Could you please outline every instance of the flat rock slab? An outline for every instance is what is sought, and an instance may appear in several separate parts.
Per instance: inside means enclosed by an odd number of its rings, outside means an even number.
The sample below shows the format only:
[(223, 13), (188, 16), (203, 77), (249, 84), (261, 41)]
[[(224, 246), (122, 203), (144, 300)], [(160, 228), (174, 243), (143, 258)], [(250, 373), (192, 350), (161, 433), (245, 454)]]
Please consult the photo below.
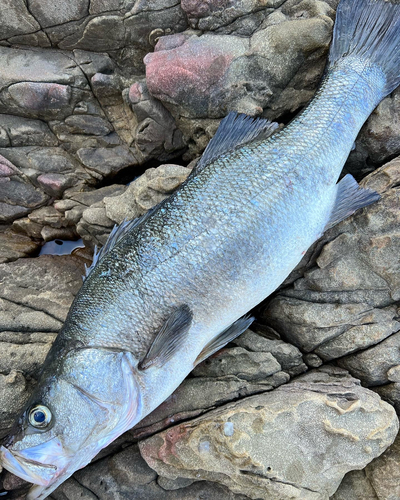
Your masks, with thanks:
[(326, 367), (317, 371), (311, 372), (286, 385), (271, 392), (249, 397), (214, 410), (194, 420), (178, 425), (140, 442), (140, 451), (146, 461), (159, 475), (174, 479), (178, 477), (216, 481), (229, 487), (233, 492), (244, 494), (253, 499), (278, 500), (300, 499), (319, 500), (326, 499), (335, 492), (344, 476), (350, 470), (363, 468), (375, 457), (381, 454), (394, 440), (398, 430), (398, 420), (393, 408), (371, 391), (362, 387), (343, 370), (330, 367)]

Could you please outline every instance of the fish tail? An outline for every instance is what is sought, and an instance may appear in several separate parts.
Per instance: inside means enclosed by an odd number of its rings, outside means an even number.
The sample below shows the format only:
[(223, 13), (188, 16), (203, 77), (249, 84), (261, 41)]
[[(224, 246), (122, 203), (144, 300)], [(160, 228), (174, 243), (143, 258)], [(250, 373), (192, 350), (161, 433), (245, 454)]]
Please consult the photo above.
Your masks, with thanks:
[(385, 77), (385, 83), (382, 98), (392, 92), (400, 83), (400, 0), (341, 0), (338, 7), (333, 37), (328, 63), (328, 68), (335, 66), (346, 58), (352, 57), (364, 61), (366, 66), (379, 66)]

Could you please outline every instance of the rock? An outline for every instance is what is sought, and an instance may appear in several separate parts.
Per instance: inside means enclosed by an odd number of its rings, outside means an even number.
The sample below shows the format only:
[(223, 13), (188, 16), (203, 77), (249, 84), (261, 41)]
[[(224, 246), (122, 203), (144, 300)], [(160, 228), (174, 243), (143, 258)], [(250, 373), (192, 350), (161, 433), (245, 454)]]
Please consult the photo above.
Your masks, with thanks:
[(276, 499), (287, 499), (295, 497), (311, 499), (323, 499), (334, 493), (343, 477), (349, 470), (362, 468), (393, 442), (398, 430), (398, 422), (393, 408), (380, 400), (376, 394), (360, 386), (357, 381), (339, 369), (326, 368), (304, 375), (298, 379), (269, 393), (260, 394), (226, 405), (193, 420), (170, 428), (139, 443), (140, 452), (151, 468), (164, 477), (214, 480), (227, 486), (235, 493), (243, 493), (251, 498)]
[(0, 27), (1, 39), (6, 39), (13, 36), (40, 30), (40, 26), (33, 16), (30, 13), (24, 1), (22, 0), (4, 0), (2, 7), (2, 14), (0, 20)]
[(0, 412), (0, 432), (4, 432), (4, 430), (9, 428), (13, 424), (17, 411), (19, 411), (21, 407), (27, 400), (29, 393), (26, 389), (26, 381), (23, 375), (15, 370), (11, 370), (7, 375), (0, 373), (0, 401), (7, 401), (7, 405), (2, 405)]
[(398, 320), (398, 301), (400, 286), (397, 254), (399, 242), (396, 231), (399, 221), (398, 199), (400, 191), (396, 186), (400, 177), (400, 162), (398, 158), (374, 172), (363, 181), (363, 185), (379, 191), (382, 195), (382, 199), (328, 231), (309, 253), (306, 259), (299, 268), (301, 276), (295, 271), (293, 280), (289, 277), (286, 283), (290, 284), (267, 303), (262, 314), (265, 321), (272, 326), (285, 338), (306, 352), (316, 354), (324, 360), (340, 358), (339, 364), (368, 385), (377, 385), (388, 382), (387, 371), (400, 362), (393, 346), (397, 345), (400, 327)]
[(189, 169), (178, 165), (168, 164), (146, 170), (144, 174), (132, 182), (125, 191), (125, 192), (117, 197), (108, 198), (104, 198), (104, 204), (107, 216), (112, 220), (120, 224), (124, 218), (131, 219), (139, 216), (165, 199), (184, 182), (190, 173)]
[(109, 234), (115, 223), (119, 224), (125, 219), (132, 219), (137, 218), (169, 196), (189, 175), (190, 169), (178, 165), (168, 164), (146, 170), (144, 174), (133, 181), (128, 187), (120, 186), (101, 196), (97, 197), (95, 202), (85, 209), (78, 208), (78, 204), (63, 202), (56, 204), (57, 209), (62, 210), (66, 208), (65, 217), (77, 223), (76, 228), (78, 233), (89, 247), (93, 248), (95, 244), (101, 246), (105, 244)]
[(12, 147), (25, 146), (58, 146), (58, 141), (54, 134), (51, 131), (47, 124), (42, 121), (25, 118), (4, 114), (0, 114), (0, 125), (5, 131)]
[(66, 3), (59, 1), (48, 1), (30, 0), (29, 7), (32, 14), (39, 23), (42, 28), (44, 28), (59, 24), (63, 24), (75, 20), (79, 20), (88, 14), (89, 0), (73, 0)]
[(246, 496), (233, 494), (224, 486), (204, 481), (200, 481), (180, 484), (177, 489), (171, 490), (163, 487), (157, 479), (157, 475), (146, 463), (141, 456), (137, 446), (131, 446), (111, 457), (107, 457), (89, 465), (85, 469), (78, 471), (75, 475), (60, 486), (51, 496), (56, 500), (83, 498), (89, 500), (97, 498), (105, 500), (112, 500), (116, 498), (127, 498), (159, 500), (182, 500), (205, 499), (226, 500), (246, 500)]
[(287, 372), (291, 375), (297, 375), (307, 370), (307, 368), (303, 361), (302, 355), (299, 349), (292, 345), (284, 342), (278, 339), (269, 339), (256, 334), (250, 330), (249, 329), (232, 342), (251, 351), (258, 353), (262, 352), (271, 354), (280, 364), (283, 370)]
[(139, 161), (135, 156), (133, 151), (126, 147), (122, 146), (118, 146), (115, 148), (80, 148), (77, 153), (78, 157), (83, 164), (90, 169), (102, 175), (106, 176), (111, 174), (114, 175), (126, 167), (138, 165)]
[(146, 159), (157, 158), (163, 162), (174, 156), (186, 146), (181, 132), (177, 127), (174, 119), (167, 109), (156, 99), (152, 97), (149, 93), (145, 82), (137, 82), (130, 87), (127, 95), (138, 122), (135, 135), (135, 145)]
[(0, 307), (2, 312), (0, 318), (0, 341), (3, 354), (0, 363), (0, 373), (6, 374), (13, 370), (21, 371), (26, 374), (36, 373), (42, 363), (50, 345), (65, 319), (74, 296), (82, 284), (83, 262), (72, 256), (51, 256), (47, 255), (32, 259), (28, 258), (5, 264), (0, 264), (0, 281), (2, 285), (0, 292)]
[(374, 460), (362, 471), (350, 471), (331, 500), (395, 500), (400, 497), (399, 465), (400, 461), (400, 439), (398, 436), (394, 442), (384, 453)]
[[(295, 110), (310, 98), (310, 94), (297, 96), (295, 79), (299, 78), (304, 89), (304, 77), (315, 86), (321, 73), (323, 64), (321, 57), (327, 50), (331, 35), (333, 10), (325, 3), (308, 1), (297, 5), (276, 10), (274, 19), (265, 12), (263, 28), (246, 38), (229, 35), (204, 34), (199, 37), (190, 31), (161, 38), (154, 52), (145, 57), (147, 85), (151, 94), (167, 104), (175, 117), (182, 116), (194, 118), (221, 118), (231, 109), (254, 115), (262, 113), (263, 109), (275, 117), (288, 111), (288, 105)], [(289, 100), (285, 95), (282, 99), (275, 97), (289, 84), (292, 94)], [(235, 15), (234, 10), (222, 11), (221, 7), (214, 9), (211, 4), (203, 4), (214, 14), (224, 12)], [(185, 2), (184, 9), (198, 8), (198, 2)], [(245, 8), (261, 8), (248, 2), (240, 5)], [(303, 73), (304, 65), (308, 71)], [(278, 58), (281, 64), (275, 64)]]
[(355, 470), (346, 474), (339, 488), (331, 498), (331, 500), (380, 500), (380, 497), (377, 496), (366, 474), (365, 470)]
[(37, 251), (40, 246), (25, 235), (18, 234), (8, 229), (5, 230), (0, 232), (0, 264), (16, 260), (23, 257), (27, 257)]
[(253, 380), (258, 378), (262, 379), (280, 371), (282, 367), (270, 353), (256, 352), (251, 352), (239, 347), (236, 348), (226, 349), (214, 355), (196, 367), (192, 372), (194, 376), (204, 376), (219, 377), (227, 375), (238, 375), (241, 379)]

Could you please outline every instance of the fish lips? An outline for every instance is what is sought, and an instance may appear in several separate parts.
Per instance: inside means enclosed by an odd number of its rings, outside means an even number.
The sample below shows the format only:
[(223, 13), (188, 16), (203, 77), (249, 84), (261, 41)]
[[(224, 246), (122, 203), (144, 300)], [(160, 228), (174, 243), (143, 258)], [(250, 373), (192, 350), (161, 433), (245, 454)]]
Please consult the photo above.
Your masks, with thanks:
[(12, 450), (8, 449), (3, 446), (0, 447), (0, 462), (5, 469), (17, 476), (36, 485), (47, 486), (54, 482), (57, 477), (71, 460), (71, 455), (66, 453), (64, 448), (58, 438), (54, 438), (46, 442), (23, 450)]

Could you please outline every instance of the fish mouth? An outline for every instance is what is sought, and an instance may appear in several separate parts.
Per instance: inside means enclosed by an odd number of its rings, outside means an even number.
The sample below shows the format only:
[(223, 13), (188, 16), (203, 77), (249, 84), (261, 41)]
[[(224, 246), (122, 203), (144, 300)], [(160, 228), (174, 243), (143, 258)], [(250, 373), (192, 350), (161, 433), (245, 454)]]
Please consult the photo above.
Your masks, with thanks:
[(3, 446), (0, 446), (0, 463), (4, 468), (13, 474), (29, 482), (39, 485), (46, 486), (50, 484), (57, 471), (57, 467), (54, 465), (41, 463), (23, 456), (21, 452), (12, 452)]

